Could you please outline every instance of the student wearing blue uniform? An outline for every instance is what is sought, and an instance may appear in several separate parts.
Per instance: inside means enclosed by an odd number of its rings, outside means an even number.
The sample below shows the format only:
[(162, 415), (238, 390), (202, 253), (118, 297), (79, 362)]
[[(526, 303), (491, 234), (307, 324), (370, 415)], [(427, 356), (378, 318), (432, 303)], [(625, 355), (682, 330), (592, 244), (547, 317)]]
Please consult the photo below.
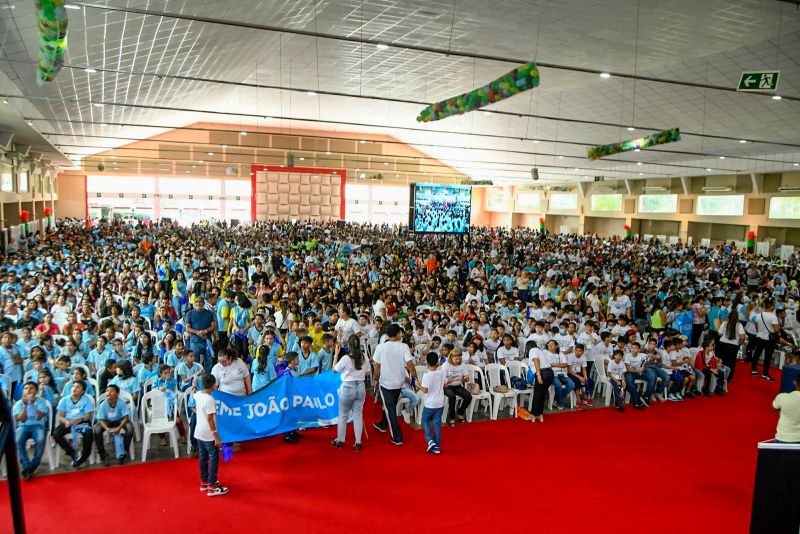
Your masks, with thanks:
[(299, 357), (298, 372), (300, 376), (315, 374), (319, 369), (320, 365), (320, 360), (318, 355), (311, 350), (312, 340), (310, 336), (304, 336), (300, 338), (300, 346)]
[(179, 386), (182, 391), (191, 386), (193, 378), (202, 374), (203, 372), (203, 367), (195, 361), (195, 357), (193, 351), (188, 351), (184, 353), (184, 359), (175, 368), (175, 376)]
[(84, 369), (80, 367), (74, 367), (71, 372), (71, 378), (62, 387), (62, 396), (69, 395), (73, 384), (77, 382), (84, 382), (85, 391), (89, 396), (93, 397), (95, 396), (95, 392), (94, 388), (90, 382), (88, 382), (88, 377)]
[(107, 398), (101, 402), (97, 410), (97, 422), (93, 428), (94, 439), (98, 453), (105, 466), (110, 465), (102, 435), (107, 432), (112, 439), (116, 441), (118, 434), (122, 440), (122, 454), (117, 451), (116, 458), (121, 465), (127, 460), (129, 447), (134, 435), (134, 428), (130, 421), (130, 408), (127, 403), (119, 398), (120, 388), (114, 384), (109, 384), (106, 392)]
[(155, 364), (155, 356), (151, 353), (145, 353), (142, 360), (143, 366), (138, 370), (137, 379), (142, 388), (147, 380), (158, 375), (158, 369)]
[(232, 315), (234, 293), (228, 289), (224, 294), (220, 295), (215, 306), (215, 315), (217, 326), (217, 343), (216, 350), (218, 351), (227, 346), (228, 342), (228, 332)]
[[(85, 382), (77, 381), (71, 385), (70, 394), (60, 400), (57, 409), (57, 418), (58, 424), (53, 432), (53, 437), (56, 442), (72, 459), (72, 467), (77, 468), (84, 464), (89, 458), (91, 453), (93, 432), (90, 424), (95, 409), (93, 400), (86, 394)], [(80, 457), (76, 452), (73, 444), (77, 444), (78, 435), (82, 436), (83, 442)], [(67, 434), (71, 434), (71, 440), (66, 438)]]
[(4, 332), (0, 338), (0, 373), (6, 374), (11, 382), (11, 392), (15, 391), (17, 382), (21, 381), (23, 377), (23, 360), (14, 343), (14, 338), (13, 334), (9, 332)]
[(116, 356), (114, 352), (108, 348), (106, 338), (103, 336), (99, 336), (96, 341), (96, 345), (95, 349), (91, 350), (87, 359), (91, 372), (96, 373), (97, 371), (105, 368), (105, 363), (110, 359), (116, 360)]
[(164, 363), (172, 368), (176, 368), (183, 359), (185, 355), (185, 343), (179, 339), (175, 341), (173, 350), (166, 352), (164, 359)]
[(272, 380), (277, 377), (275, 366), (277, 362), (277, 352), (272, 350), (272, 334), (265, 334), (266, 340), (270, 343), (262, 345), (258, 348), (257, 356), (253, 361), (251, 365), (251, 373), (253, 374), (252, 383), (252, 390), (256, 391), (264, 387)]
[(335, 339), (330, 333), (324, 333), (321, 339), (323, 347), (318, 352), (319, 366), (320, 372), (324, 372), (332, 368), (334, 351), (334, 343)]
[(138, 399), (139, 392), (141, 388), (139, 380), (134, 374), (131, 362), (127, 360), (123, 360), (118, 363), (117, 368), (117, 376), (110, 380), (109, 385), (115, 385), (122, 391), (129, 393), (133, 398), (135, 403)]
[[(29, 381), (23, 388), (22, 398), (16, 402), (12, 412), (16, 422), (16, 441), (17, 451), (22, 471), (21, 475), (24, 480), (29, 480), (40, 464), (46, 445), (46, 434), (45, 425), (47, 421), (48, 410), (45, 400), (37, 395), (38, 391), (38, 385)], [(28, 440), (34, 440), (34, 450), (32, 459), (28, 457), (26, 446)]]

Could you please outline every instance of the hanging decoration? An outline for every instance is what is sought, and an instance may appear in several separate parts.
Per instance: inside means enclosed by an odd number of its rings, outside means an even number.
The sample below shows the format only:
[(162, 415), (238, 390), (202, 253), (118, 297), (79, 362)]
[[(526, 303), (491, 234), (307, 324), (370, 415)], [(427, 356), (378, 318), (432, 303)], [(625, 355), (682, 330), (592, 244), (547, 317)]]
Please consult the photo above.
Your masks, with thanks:
[(544, 218), (540, 218), (539, 221), (539, 228), (541, 232), (544, 232), (545, 230), (545, 220)]
[(52, 227), (52, 211), (50, 207), (45, 207), (43, 211), (43, 213), (47, 221), (47, 227), (48, 229)]
[(30, 234), (30, 228), (29, 224), (30, 218), (30, 212), (26, 210), (20, 210), (20, 220), (23, 224), (26, 236)]
[(588, 156), (590, 160), (594, 160), (612, 155), (637, 149), (642, 149), (651, 147), (657, 145), (678, 141), (682, 138), (679, 127), (662, 131), (641, 138), (605, 145), (600, 145), (593, 147), (588, 150)]
[(39, 41), (39, 49), (38, 62), (36, 68), (37, 74), (36, 79), (37, 85), (41, 86), (45, 83), (53, 81), (63, 66), (63, 60), (67, 45), (66, 41), (68, 21), (64, 0), (36, 0), (35, 2)]
[(755, 252), (755, 239), (756, 235), (754, 231), (750, 230), (747, 234), (747, 242), (746, 244), (748, 253), (752, 253), (751, 254)]
[(417, 122), (430, 122), (476, 110), (488, 105), (505, 99), (517, 94), (537, 87), (540, 82), (539, 73), (535, 63), (531, 62), (522, 65), (481, 87), (460, 95), (432, 104), (423, 109), (417, 118)]
[(632, 238), (632, 229), (630, 225), (626, 224), (624, 225), (624, 229), (626, 233), (626, 238), (628, 239)]

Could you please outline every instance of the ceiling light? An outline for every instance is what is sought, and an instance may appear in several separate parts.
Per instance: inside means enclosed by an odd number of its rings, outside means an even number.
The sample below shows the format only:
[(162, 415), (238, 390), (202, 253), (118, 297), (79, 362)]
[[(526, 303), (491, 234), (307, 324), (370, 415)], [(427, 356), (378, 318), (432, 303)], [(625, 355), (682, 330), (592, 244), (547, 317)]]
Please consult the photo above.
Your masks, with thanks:
[(366, 140), (363, 140), (363, 139), (358, 142), (361, 144), (365, 144), (366, 142)]
[(389, 46), (385, 44), (381, 43), (379, 43), (375, 46), (379, 49), (384, 50), (389, 48)]
[(185, 173), (189, 173), (191, 171), (189, 170), (185, 170)]
[(330, 151), (326, 151), (325, 155), (326, 154), (327, 155), (331, 155), (331, 152)]
[(93, 68), (88, 67), (84, 69), (84, 73), (85, 72), (90, 74), (98, 72), (97, 71), (97, 70)]
[(578, 168), (574, 168), (575, 173), (576, 172), (579, 172), (580, 169)]
[(635, 131), (635, 128), (631, 126), (626, 128), (628, 129), (626, 130), (631, 131)]
[(800, 163), (793, 163), (793, 166), (798, 167), (796, 166), (800, 166)]
[(739, 143), (743, 144), (747, 143), (747, 140), (743, 139), (742, 139), (738, 141), (740, 142)]
[(386, 166), (390, 165), (389, 164), (389, 162), (384, 162), (383, 164)]
[(399, 177), (399, 174), (395, 174), (395, 177)]
[(105, 123), (101, 123), (98, 125), (102, 128), (108, 127), (107, 126), (107, 124)]
[(607, 79), (611, 77), (611, 74), (606, 72), (604, 72), (600, 74), (600, 77), (604, 79)]
[(3, 104), (7, 104), (9, 103), (8, 99), (4, 98), (2, 101)]
[(540, 141), (535, 139), (531, 141), (535, 144), (538, 144), (539, 142)]
[(705, 186), (701, 188), (703, 192), (729, 192), (733, 190), (733, 186)]
[(112, 160), (117, 158), (116, 157), (116, 156), (113, 155), (109, 157), (112, 159)]
[(772, 99), (778, 101), (782, 99), (783, 98), (779, 95), (774, 95), (773, 94)]
[(204, 162), (204, 160), (198, 160), (198, 164), (203, 164)]
[(300, 157), (299, 160), (301, 161), (305, 161), (305, 158), (304, 157)]
[(645, 173), (642, 172), (639, 172), (638, 175), (641, 176)]
[(240, 134), (242, 136), (246, 136), (247, 134), (247, 132), (245, 131), (241, 131)]
[(192, 169), (196, 168), (196, 165), (191, 165), (191, 168), (194, 168)]
[(559, 160), (563, 160), (564, 158), (564, 156), (560, 155), (558, 157)]
[(15, 9), (16, 6), (14, 5), (6, 5), (2, 6), (2, 9), (8, 9), (12, 10)]
[(721, 160), (725, 160), (727, 158), (724, 156), (719, 156), (720, 161)]
[(710, 168), (706, 168), (705, 170), (706, 172), (710, 172), (713, 170)]
[(307, 91), (307, 96), (316, 96), (316, 92), (312, 91)]
[(104, 104), (102, 103), (96, 102), (92, 104), (95, 107), (100, 108), (104, 106)]
[(641, 166), (644, 164), (641, 162), (637, 162), (636, 164), (637, 166)]
[(77, 5), (71, 4), (66, 4), (65, 7), (66, 9), (79, 10), (81, 9), (81, 7)]
[(207, 155), (210, 156), (214, 156), (214, 152), (207, 152)]
[(31, 121), (29, 121), (26, 123), (30, 126), (32, 126), (35, 124)]
[(490, 115), (492, 114), (488, 111), (481, 111), (482, 115)]
[(228, 145), (227, 144), (223, 144), (220, 146), (224, 149), (228, 148)]

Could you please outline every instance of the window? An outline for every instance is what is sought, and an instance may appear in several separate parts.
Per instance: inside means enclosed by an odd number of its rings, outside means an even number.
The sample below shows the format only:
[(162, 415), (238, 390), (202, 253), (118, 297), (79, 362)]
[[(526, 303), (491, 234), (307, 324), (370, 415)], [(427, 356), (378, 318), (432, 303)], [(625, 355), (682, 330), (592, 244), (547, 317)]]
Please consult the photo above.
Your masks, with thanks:
[(507, 189), (500, 187), (495, 187), (487, 189), (487, 211), (506, 211), (508, 208), (508, 198)]
[(620, 194), (593, 194), (590, 199), (590, 209), (593, 211), (606, 211), (613, 212), (622, 211), (622, 204), (623, 196)]
[(3, 165), (2, 172), (2, 192), (15, 192), (13, 174), (13, 168), (8, 165)]
[(209, 196), (220, 197), (221, 183), (219, 179), (172, 178), (159, 178), (159, 194), (187, 195), (193, 195), (197, 197), (204, 196)]
[(19, 192), (27, 192), (30, 190), (29, 177), (29, 170), (23, 169), (19, 171)]
[(252, 184), (250, 180), (224, 180), (224, 186), (225, 196), (231, 196), (250, 197), (252, 194)]
[(677, 194), (666, 194), (664, 195), (641, 195), (639, 198), (639, 207), (638, 211), (644, 213), (673, 213), (677, 211)]
[(92, 193), (146, 193), (151, 194), (155, 192), (155, 178), (151, 177), (127, 176), (87, 176), (87, 192)]
[(769, 212), (769, 219), (800, 219), (800, 197), (773, 197), (770, 199)]
[(516, 193), (515, 207), (515, 211), (536, 212), (540, 212), (540, 196), (539, 192), (531, 191), (520, 191)]
[(550, 197), (549, 209), (557, 211), (569, 211), (577, 209), (578, 203), (577, 194), (571, 193), (568, 194), (564, 193), (553, 193)]
[(719, 196), (698, 196), (697, 201), (697, 209), (696, 211), (698, 215), (725, 216), (740, 216), (744, 214), (744, 195), (724, 195)]

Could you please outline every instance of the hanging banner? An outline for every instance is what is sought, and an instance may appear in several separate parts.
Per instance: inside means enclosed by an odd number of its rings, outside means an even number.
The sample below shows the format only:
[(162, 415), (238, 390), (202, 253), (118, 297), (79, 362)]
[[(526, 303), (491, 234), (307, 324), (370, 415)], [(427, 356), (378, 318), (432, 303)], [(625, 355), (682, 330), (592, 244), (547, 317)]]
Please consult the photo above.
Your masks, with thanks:
[(321, 374), (301, 378), (285, 374), (274, 380), (266, 386), (248, 396), (237, 396), (218, 391), (211, 393), (217, 404), (217, 425), (221, 440), (227, 443), (244, 441), (281, 434), (300, 428), (307, 428), (331, 425), (336, 423), (338, 418), (338, 389), (341, 384), (341, 375), (332, 371), (328, 371)]

